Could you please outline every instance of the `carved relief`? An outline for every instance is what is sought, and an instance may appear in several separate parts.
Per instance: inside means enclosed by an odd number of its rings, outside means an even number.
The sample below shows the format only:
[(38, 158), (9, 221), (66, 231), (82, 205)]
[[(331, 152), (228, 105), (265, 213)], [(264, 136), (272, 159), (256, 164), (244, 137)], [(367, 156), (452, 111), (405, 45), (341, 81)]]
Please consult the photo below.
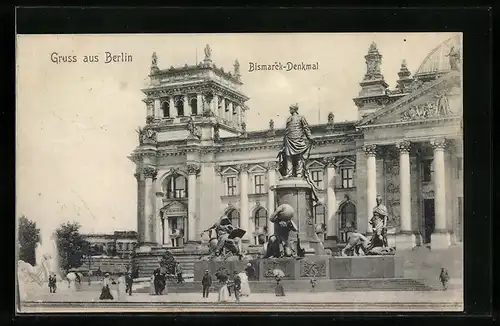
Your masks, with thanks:
[(294, 264), (295, 260), (275, 260), (265, 259), (261, 261), (263, 262), (264, 278), (274, 278), (273, 270), (278, 269), (282, 270), (284, 274), (284, 278), (293, 278), (294, 274)]
[(317, 261), (313, 261), (301, 260), (300, 263), (300, 276), (303, 277), (321, 277), (326, 276), (326, 260)]
[(407, 111), (401, 113), (401, 121), (406, 121), (426, 119), (448, 116), (455, 114), (450, 110), (450, 107), (446, 90), (434, 96), (436, 101), (429, 101), (424, 104), (415, 105), (411, 105)]
[(139, 127), (137, 130), (139, 137), (139, 141), (140, 145), (147, 144), (156, 144), (157, 142), (157, 131), (153, 130), (149, 125), (143, 128)]
[(222, 166), (221, 166), (217, 164), (215, 164), (214, 167), (215, 172), (219, 175), (222, 176)]
[(244, 163), (237, 165), (236, 168), (240, 173), (244, 172), (248, 172), (249, 166), (247, 163)]
[(385, 173), (386, 185), (386, 193), (385, 204), (388, 210), (388, 227), (398, 227), (400, 222), (400, 206), (399, 202), (400, 198), (399, 160), (397, 159), (384, 160)]

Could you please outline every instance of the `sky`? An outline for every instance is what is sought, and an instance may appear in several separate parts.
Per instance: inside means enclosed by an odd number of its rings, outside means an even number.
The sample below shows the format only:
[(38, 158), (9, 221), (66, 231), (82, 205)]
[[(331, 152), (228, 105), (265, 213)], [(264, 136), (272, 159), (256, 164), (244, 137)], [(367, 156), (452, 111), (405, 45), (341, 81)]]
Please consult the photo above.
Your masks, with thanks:
[[(136, 129), (145, 122), (146, 109), (141, 89), (147, 86), (152, 53), (156, 51), (160, 70), (203, 61), (205, 44), (210, 44), (213, 63), (231, 72), (235, 58), (239, 60), (244, 92), (250, 98), (247, 125), (248, 130), (268, 129), (268, 120), (273, 119), (277, 128), (284, 127), (289, 105), (296, 102), (310, 124), (326, 123), (328, 112), (334, 112), (336, 121), (357, 120), (357, 110), (352, 100), (359, 92), (359, 84), (366, 70), (365, 59), (370, 44), (374, 41), (382, 55), (381, 71), (391, 88), (395, 87), (402, 60), (406, 59), (409, 70), (414, 73), (425, 58), (436, 46), (454, 35), (450, 33), (414, 33), (308, 34), (242, 34), (60, 35), (18, 35), (16, 47), (16, 134), (16, 216), (25, 215), (43, 228), (52, 229), (67, 221), (78, 221), (85, 233), (99, 233), (136, 229), (136, 195), (135, 165), (126, 158), (138, 144)], [(320, 63), (317, 71), (267, 71), (249, 72), (249, 63), (272, 64), (276, 62)], [(105, 51), (115, 54), (126, 53), (132, 56), (132, 62), (104, 63)], [(77, 62), (54, 63), (51, 58), (54, 52), (59, 56), (77, 56)], [(99, 63), (83, 63), (83, 56), (99, 56)]]

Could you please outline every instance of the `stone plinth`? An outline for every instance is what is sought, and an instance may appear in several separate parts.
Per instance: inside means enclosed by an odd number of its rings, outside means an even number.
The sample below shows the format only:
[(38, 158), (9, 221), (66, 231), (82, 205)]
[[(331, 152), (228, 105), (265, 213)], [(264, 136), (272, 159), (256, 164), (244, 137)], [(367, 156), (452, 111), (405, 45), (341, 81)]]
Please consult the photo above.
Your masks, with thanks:
[[(324, 255), (324, 250), (323, 245), (315, 232), (315, 226), (313, 216), (312, 190), (310, 185), (303, 179), (299, 178), (291, 178), (282, 180), (273, 188), (276, 193), (277, 202), (278, 206), (283, 204), (287, 204), (293, 207), (295, 213), (293, 219), (298, 228), (298, 232), (302, 248), (306, 249), (306, 254)], [(292, 231), (290, 234), (290, 239), (294, 241), (296, 238), (296, 234)]]
[(357, 256), (343, 257), (339, 256), (330, 258), (330, 278), (335, 279), (354, 279), (377, 278), (402, 278), (404, 273), (403, 266), (404, 261), (401, 257), (391, 256)]

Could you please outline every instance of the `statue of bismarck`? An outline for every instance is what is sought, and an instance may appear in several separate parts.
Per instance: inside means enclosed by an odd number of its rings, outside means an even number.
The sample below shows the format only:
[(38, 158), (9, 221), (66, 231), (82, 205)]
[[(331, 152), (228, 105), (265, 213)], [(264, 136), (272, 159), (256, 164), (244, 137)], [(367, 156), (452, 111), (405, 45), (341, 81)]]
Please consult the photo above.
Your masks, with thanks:
[(305, 161), (312, 146), (313, 142), (308, 124), (305, 118), (298, 114), (298, 105), (294, 104), (289, 107), (290, 113), (291, 115), (287, 119), (283, 145), (278, 155), (279, 161), (279, 170), (282, 176), (285, 178), (295, 177), (306, 178), (305, 167)]

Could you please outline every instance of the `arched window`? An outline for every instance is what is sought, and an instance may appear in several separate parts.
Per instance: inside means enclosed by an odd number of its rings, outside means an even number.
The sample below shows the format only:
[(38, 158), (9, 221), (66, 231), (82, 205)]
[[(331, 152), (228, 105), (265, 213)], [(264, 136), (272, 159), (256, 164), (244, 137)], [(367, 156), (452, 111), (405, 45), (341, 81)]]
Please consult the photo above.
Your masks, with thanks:
[(161, 109), (163, 113), (163, 117), (170, 117), (170, 103), (169, 105), (168, 101), (166, 101), (162, 103)]
[(190, 100), (190, 104), (191, 110), (192, 115), (196, 115), (198, 114), (197, 109), (197, 98), (193, 98)]
[(177, 112), (177, 116), (184, 116), (184, 102), (182, 98), (180, 97), (175, 101), (175, 105)]
[(185, 198), (188, 196), (187, 181), (186, 177), (179, 174), (175, 174), (170, 176), (165, 180), (164, 185), (164, 191), (166, 194), (168, 199), (177, 198)]
[(235, 228), (238, 227), (239, 229), (240, 224), (239, 219), (240, 221), (240, 214), (238, 210), (237, 209), (233, 209), (226, 213), (231, 223)]
[(267, 211), (265, 208), (261, 207), (257, 209), (254, 214), (255, 226), (256, 231), (260, 229), (262, 229), (264, 232), (264, 228), (267, 227)]

